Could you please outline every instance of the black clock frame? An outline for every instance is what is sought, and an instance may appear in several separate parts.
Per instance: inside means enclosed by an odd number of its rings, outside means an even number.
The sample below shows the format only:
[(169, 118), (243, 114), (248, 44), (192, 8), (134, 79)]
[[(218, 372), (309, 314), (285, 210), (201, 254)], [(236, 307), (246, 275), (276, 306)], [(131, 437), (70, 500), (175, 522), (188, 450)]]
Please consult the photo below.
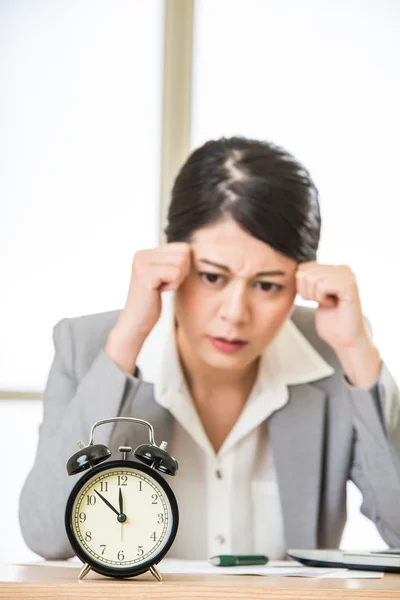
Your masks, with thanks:
[[(146, 572), (154, 565), (159, 563), (169, 550), (176, 536), (179, 520), (179, 514), (177, 502), (174, 494), (168, 483), (165, 480), (157, 471), (140, 462), (133, 460), (112, 460), (93, 467), (83, 474), (70, 493), (67, 503), (65, 513), (65, 526), (68, 538), (75, 553), (82, 562), (89, 564), (92, 569), (98, 573), (109, 577), (122, 578), (137, 576)], [(130, 467), (141, 471), (153, 478), (162, 488), (168, 498), (171, 507), (172, 515), (172, 526), (168, 541), (158, 554), (154, 556), (149, 560), (136, 566), (131, 566), (123, 569), (105, 565), (96, 562), (91, 555), (84, 550), (78, 541), (74, 533), (72, 524), (73, 522), (73, 504), (77, 496), (86, 483), (97, 474), (103, 471), (121, 468), (130, 468)]]

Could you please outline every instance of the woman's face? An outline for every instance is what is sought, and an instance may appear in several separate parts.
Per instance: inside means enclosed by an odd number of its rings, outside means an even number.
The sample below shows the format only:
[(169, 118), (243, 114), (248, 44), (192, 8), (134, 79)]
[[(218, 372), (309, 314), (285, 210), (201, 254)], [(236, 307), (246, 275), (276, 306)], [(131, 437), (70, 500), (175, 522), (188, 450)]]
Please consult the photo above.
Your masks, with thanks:
[[(201, 362), (212, 368), (242, 370), (252, 363), (275, 337), (292, 311), (296, 293), (295, 273), (297, 264), (293, 259), (287, 258), (241, 229), (233, 220), (229, 219), (201, 229), (195, 233), (190, 244), (192, 248), (192, 261), (190, 273), (177, 291), (175, 297), (175, 313), (179, 331), (178, 338), (182, 346)], [(241, 340), (242, 344), (229, 344), (233, 341)]]

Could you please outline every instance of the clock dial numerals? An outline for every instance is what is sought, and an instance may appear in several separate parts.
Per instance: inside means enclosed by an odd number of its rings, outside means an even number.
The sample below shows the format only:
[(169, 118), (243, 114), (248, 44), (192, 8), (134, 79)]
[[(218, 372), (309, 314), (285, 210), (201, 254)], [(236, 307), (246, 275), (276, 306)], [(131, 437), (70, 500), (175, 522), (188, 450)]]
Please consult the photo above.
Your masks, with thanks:
[(82, 547), (96, 562), (118, 568), (125, 568), (145, 562), (160, 552), (168, 541), (172, 525), (172, 514), (169, 499), (160, 485), (144, 473), (133, 468), (126, 467), (106, 470), (93, 476), (82, 488), (74, 501), (72, 526), (76, 537)]

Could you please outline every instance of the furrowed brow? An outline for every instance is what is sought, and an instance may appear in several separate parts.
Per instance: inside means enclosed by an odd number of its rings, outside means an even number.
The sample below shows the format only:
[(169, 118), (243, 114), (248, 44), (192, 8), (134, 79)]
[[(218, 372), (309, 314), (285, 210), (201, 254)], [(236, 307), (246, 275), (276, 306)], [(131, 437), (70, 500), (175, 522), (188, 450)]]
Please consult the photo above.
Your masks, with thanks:
[[(284, 276), (287, 274), (283, 271), (279, 270), (275, 270), (271, 271), (266, 271), (260, 272), (254, 275), (254, 277), (265, 277)], [(232, 271), (225, 265), (223, 265), (207, 259), (199, 259), (199, 262), (213, 266), (222, 270), (229, 273)]]

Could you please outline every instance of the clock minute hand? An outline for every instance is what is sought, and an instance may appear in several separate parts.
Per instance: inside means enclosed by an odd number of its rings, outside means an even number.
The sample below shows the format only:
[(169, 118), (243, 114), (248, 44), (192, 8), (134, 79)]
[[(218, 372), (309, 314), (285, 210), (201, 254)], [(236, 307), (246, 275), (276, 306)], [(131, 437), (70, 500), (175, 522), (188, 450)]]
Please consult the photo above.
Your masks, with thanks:
[(119, 490), (119, 502), (120, 514), (122, 514), (124, 513), (123, 508), (123, 500), (122, 491), (120, 487)]
[(112, 506), (112, 504), (103, 496), (96, 490), (94, 490), (97, 494), (109, 508), (111, 508), (117, 515), (118, 517), (120, 514), (120, 512)]
[(123, 523), (126, 519), (122, 520), (123, 516), (124, 517), (126, 518), (123, 512), (123, 497), (121, 488), (119, 488), (119, 503), (120, 515), (118, 516), (118, 520), (120, 523), (120, 535), (121, 543), (123, 540)]

